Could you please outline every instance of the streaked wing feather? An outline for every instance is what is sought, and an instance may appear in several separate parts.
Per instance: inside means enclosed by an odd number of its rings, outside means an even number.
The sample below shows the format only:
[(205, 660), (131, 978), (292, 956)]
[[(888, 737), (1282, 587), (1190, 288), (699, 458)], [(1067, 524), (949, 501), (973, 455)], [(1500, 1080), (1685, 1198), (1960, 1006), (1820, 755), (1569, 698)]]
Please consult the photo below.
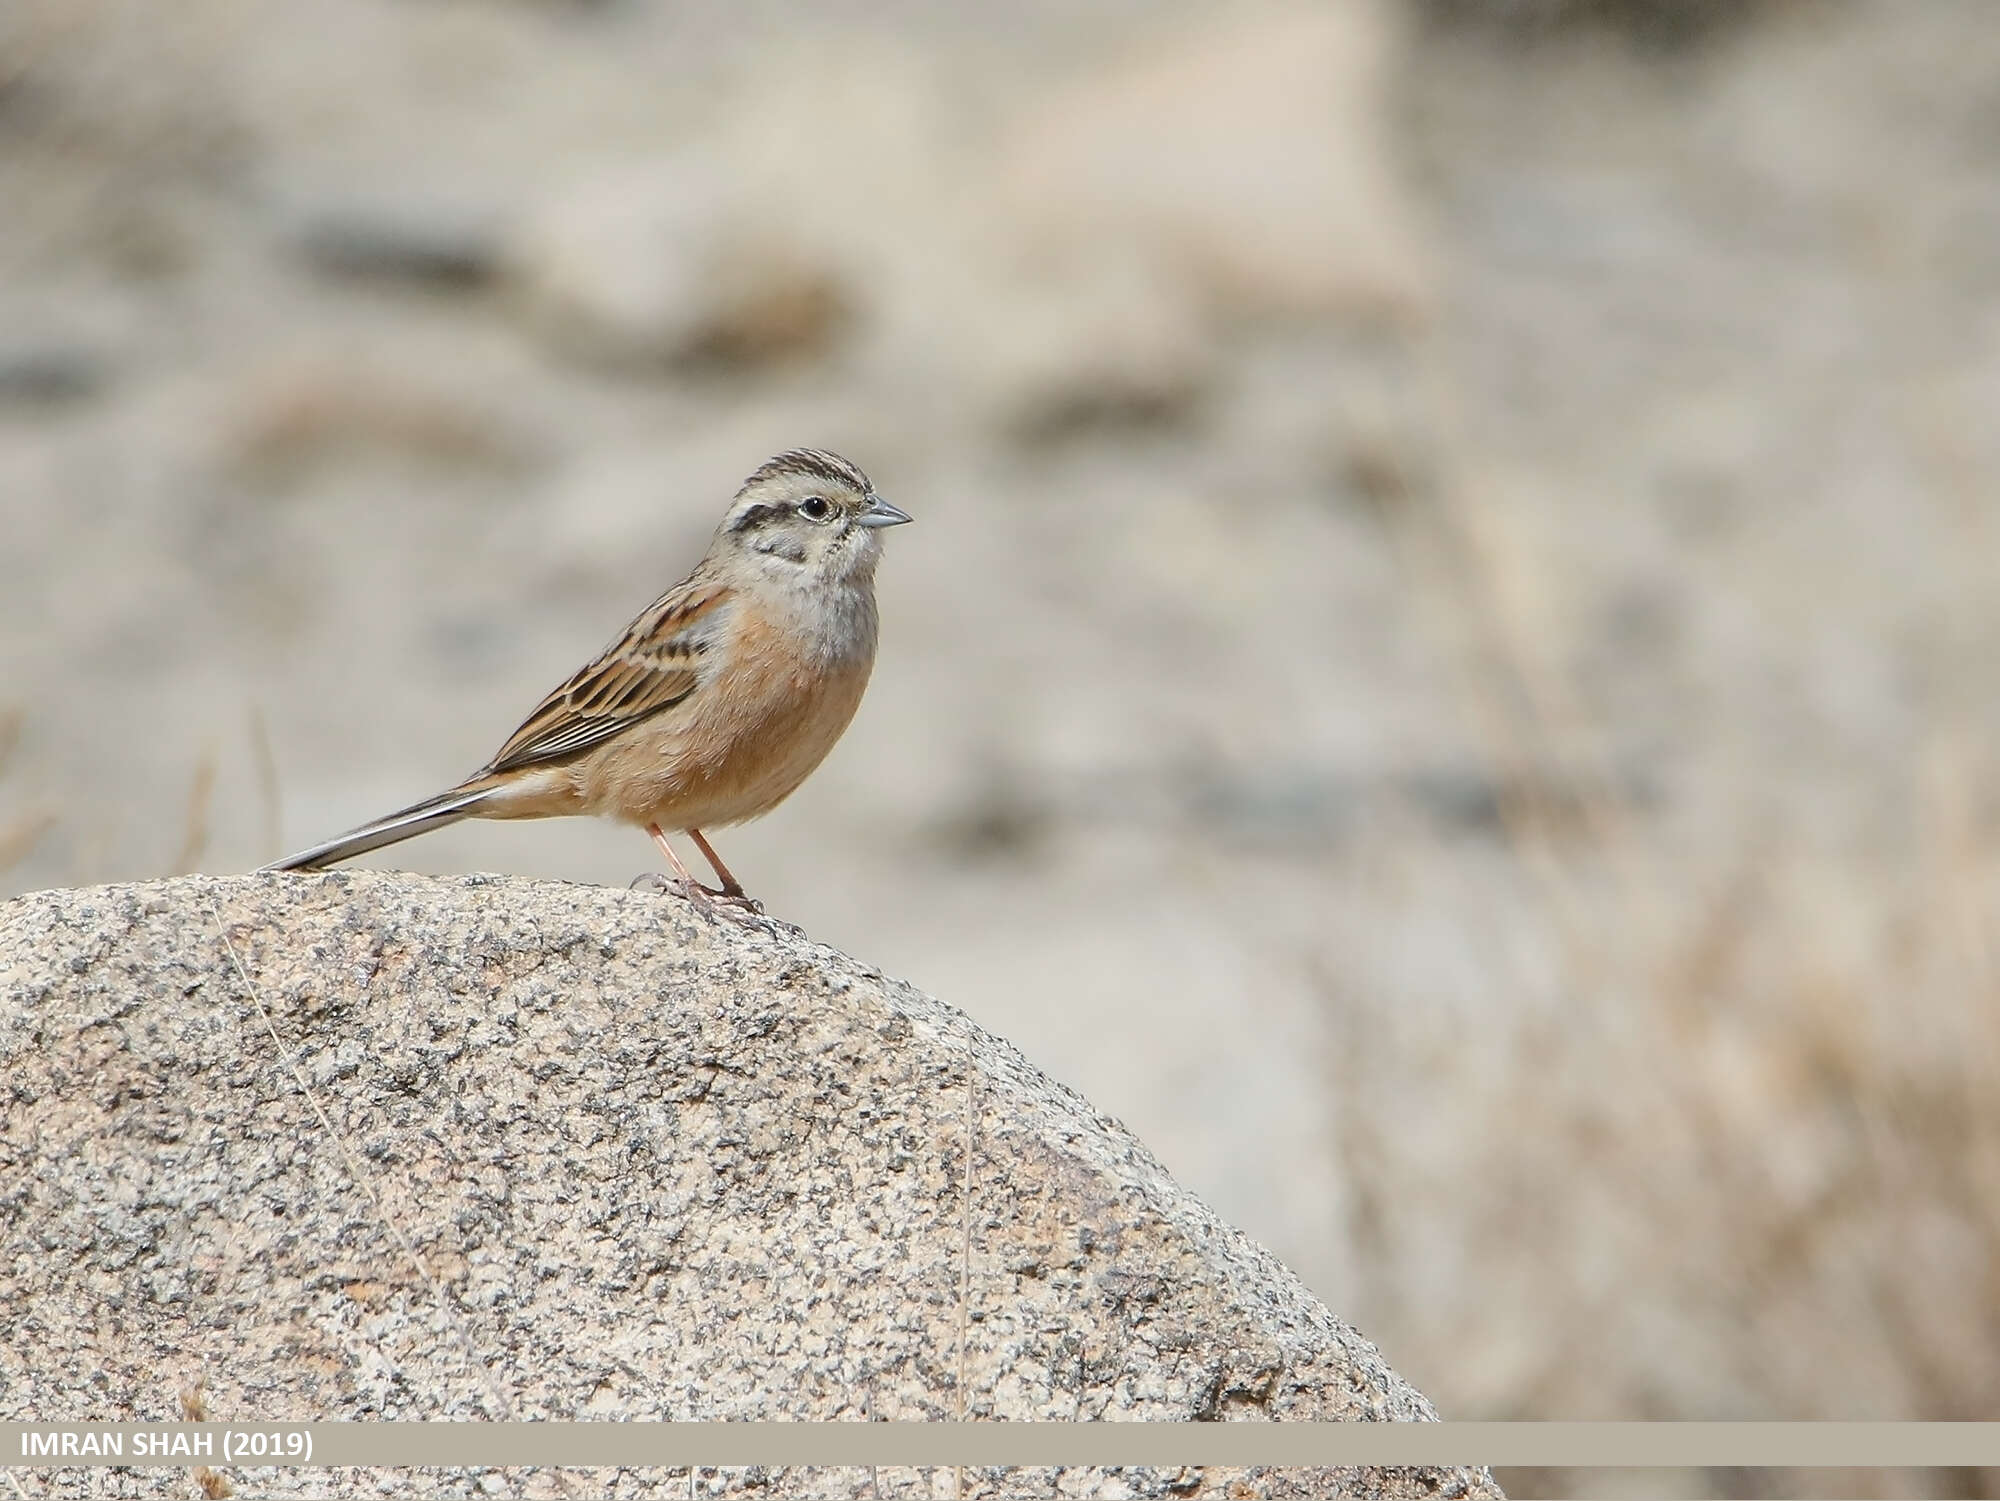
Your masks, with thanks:
[(699, 651), (696, 627), (729, 596), (726, 588), (690, 581), (658, 600), (632, 624), (616, 642), (546, 697), (509, 738), (485, 770), (497, 773), (558, 761), (594, 747), (685, 699), (696, 688)]

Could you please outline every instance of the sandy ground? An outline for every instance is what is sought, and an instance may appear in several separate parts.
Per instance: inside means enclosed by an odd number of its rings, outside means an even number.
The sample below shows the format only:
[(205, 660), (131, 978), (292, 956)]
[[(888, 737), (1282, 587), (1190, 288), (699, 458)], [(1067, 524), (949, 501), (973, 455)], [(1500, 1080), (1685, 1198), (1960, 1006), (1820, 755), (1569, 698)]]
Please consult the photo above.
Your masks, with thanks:
[[(767, 452), (805, 442), (850, 453), (919, 523), (890, 537), (877, 677), (853, 731), (792, 803), (717, 843), (770, 909), (970, 1010), (1146, 1138), (1184, 1181), (1281, 1255), (1453, 1417), (1972, 1417), (2000, 1400), (2000, 1106), (1994, 979), (2000, 452), (2000, 30), (1977, 2), (1772, 4), (1671, 46), (1607, 23), (1477, 24), (1461, 8), (1177, 11), (746, 6), (724, 21), (640, 3), (190, 4), (161, 15), (49, 0), (0, 23), (0, 709), (0, 880), (7, 889), (245, 867), (443, 786), (480, 763), (535, 700), (694, 560), (735, 484)], [(569, 822), (441, 832), (374, 862), (623, 883), (654, 862), (631, 831)]]

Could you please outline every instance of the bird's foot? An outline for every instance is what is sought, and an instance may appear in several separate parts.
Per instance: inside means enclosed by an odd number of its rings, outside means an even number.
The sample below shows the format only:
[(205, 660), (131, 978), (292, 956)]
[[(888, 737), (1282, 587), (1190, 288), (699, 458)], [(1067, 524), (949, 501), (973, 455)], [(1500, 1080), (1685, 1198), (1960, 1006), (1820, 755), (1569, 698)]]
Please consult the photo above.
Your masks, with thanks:
[(762, 902), (749, 896), (739, 887), (714, 888), (705, 886), (697, 887), (715, 905), (730, 907), (760, 917), (766, 915)]
[(702, 913), (746, 924), (764, 916), (762, 904), (741, 891), (711, 888), (689, 879), (678, 879), (650, 870), (634, 878), (627, 888), (661, 894), (672, 892), (683, 897)]

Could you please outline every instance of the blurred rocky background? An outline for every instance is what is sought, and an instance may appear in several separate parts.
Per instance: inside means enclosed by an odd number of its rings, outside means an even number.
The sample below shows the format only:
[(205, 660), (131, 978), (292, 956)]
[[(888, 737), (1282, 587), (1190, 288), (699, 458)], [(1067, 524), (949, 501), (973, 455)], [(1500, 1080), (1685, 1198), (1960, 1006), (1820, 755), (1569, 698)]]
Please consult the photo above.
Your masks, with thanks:
[[(0, 7), (0, 889), (244, 868), (434, 790), (481, 763), (533, 702), (696, 558), (734, 485), (768, 452), (805, 443), (849, 453), (920, 523), (889, 539), (877, 679), (847, 739), (791, 804), (717, 843), (771, 910), (965, 1008), (1134, 1128), (1182, 1180), (1285, 1259), (1453, 1418), (1988, 1418), (2000, 1409), (2000, 513), (2000, 28), (1984, 0), (1330, 0), (1317, 6), (616, 0), (10, 0)], [(566, 822), (456, 829), (384, 853), (378, 863), (623, 883), (657, 860), (628, 829)], [(1917, 1471), (1874, 1475), (1502, 1474), (1520, 1494), (1978, 1494), (2000, 1477)]]

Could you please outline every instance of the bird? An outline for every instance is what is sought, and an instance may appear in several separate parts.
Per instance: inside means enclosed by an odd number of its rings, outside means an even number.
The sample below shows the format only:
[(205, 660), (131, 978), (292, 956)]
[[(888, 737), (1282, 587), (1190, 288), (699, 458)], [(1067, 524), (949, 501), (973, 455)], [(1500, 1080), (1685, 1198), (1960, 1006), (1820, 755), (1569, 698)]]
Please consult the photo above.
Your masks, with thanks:
[[(911, 515), (881, 499), (860, 467), (830, 451), (799, 447), (760, 464), (737, 491), (703, 558), (686, 579), (654, 600), (605, 649), (542, 699), (486, 765), (454, 787), (263, 867), (267, 871), (316, 870), (468, 818), (513, 819), (595, 814), (635, 824), (651, 837), (676, 875), (675, 886), (696, 905), (760, 911), (702, 832), (755, 818), (780, 804), (815, 770), (852, 721), (871, 673), (879, 637), (874, 581), (885, 529), (912, 521)], [(720, 884), (713, 889), (696, 882), (667, 839), (667, 831), (684, 833), (698, 846)]]

